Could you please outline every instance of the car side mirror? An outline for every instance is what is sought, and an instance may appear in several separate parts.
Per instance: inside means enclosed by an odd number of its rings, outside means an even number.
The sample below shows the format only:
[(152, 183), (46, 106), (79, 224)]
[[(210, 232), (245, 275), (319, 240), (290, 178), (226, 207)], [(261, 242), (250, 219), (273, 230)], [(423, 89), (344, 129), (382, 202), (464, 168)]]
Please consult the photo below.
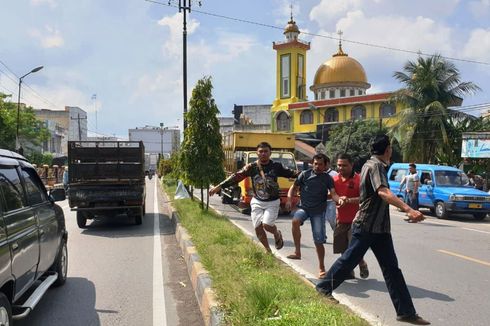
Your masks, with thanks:
[(52, 189), (49, 193), (49, 195), (53, 201), (62, 201), (66, 199), (66, 193), (64, 188), (54, 188), (56, 189)]

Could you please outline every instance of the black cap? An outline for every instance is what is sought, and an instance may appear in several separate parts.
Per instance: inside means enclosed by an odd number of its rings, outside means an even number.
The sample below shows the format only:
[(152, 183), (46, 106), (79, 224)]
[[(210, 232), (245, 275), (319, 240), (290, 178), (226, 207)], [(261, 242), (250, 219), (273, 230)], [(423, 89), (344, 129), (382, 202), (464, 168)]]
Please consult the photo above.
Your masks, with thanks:
[(390, 144), (390, 140), (388, 136), (384, 134), (383, 134), (375, 136), (372, 140), (371, 147), (371, 153), (375, 155), (382, 155), (385, 153), (386, 149)]

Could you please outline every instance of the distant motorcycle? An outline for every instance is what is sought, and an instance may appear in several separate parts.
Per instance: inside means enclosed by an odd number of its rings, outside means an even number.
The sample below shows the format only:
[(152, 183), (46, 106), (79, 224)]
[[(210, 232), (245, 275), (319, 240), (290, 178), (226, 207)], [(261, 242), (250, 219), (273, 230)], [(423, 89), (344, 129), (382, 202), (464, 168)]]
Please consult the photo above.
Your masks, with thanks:
[(152, 178), (152, 174), (149, 174), (148, 177), (150, 181)]

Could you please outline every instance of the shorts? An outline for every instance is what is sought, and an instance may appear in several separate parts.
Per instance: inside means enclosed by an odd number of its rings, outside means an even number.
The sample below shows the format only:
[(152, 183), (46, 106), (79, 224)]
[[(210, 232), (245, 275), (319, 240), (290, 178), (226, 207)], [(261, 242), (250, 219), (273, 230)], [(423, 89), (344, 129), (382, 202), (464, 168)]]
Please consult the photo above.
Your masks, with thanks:
[(332, 200), (328, 200), (327, 203), (327, 205), (325, 213), (325, 217), (326, 219), (329, 223), (333, 231), (334, 229), (335, 231), (336, 223), (336, 203)]
[(315, 244), (322, 244), (326, 243), (326, 234), (325, 219), (325, 215), (323, 212), (315, 214), (308, 214), (304, 209), (297, 209), (294, 214), (293, 219), (300, 220), (302, 225), (308, 219), (310, 219), (311, 228), (312, 228), (313, 239)]
[(346, 251), (352, 238), (352, 224), (348, 223), (338, 223), (336, 227), (334, 232), (333, 251), (335, 254), (342, 253)]
[(251, 206), (251, 217), (254, 228), (258, 227), (262, 224), (266, 224), (274, 227), (276, 220), (278, 216), (280, 205), (280, 199), (272, 201), (261, 201), (253, 197), (250, 204)]

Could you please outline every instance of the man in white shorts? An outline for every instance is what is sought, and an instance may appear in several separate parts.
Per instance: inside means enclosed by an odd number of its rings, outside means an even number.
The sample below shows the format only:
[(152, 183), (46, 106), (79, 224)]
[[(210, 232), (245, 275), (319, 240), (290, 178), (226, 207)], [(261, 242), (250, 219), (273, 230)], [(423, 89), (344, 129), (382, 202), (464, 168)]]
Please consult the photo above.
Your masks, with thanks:
[(299, 173), (296, 171), (286, 168), (280, 163), (270, 160), (272, 149), (269, 143), (265, 142), (261, 142), (257, 147), (258, 161), (248, 164), (239, 171), (233, 174), (218, 185), (209, 190), (209, 195), (211, 196), (217, 193), (222, 189), (238, 183), (248, 177), (251, 177), (254, 195), (251, 201), (251, 215), (252, 221), (257, 237), (268, 252), (271, 252), (267, 237), (266, 231), (274, 235), (276, 249), (281, 249), (284, 243), (281, 232), (275, 227), (275, 222), (278, 216), (280, 206), (278, 177), (295, 178)]

